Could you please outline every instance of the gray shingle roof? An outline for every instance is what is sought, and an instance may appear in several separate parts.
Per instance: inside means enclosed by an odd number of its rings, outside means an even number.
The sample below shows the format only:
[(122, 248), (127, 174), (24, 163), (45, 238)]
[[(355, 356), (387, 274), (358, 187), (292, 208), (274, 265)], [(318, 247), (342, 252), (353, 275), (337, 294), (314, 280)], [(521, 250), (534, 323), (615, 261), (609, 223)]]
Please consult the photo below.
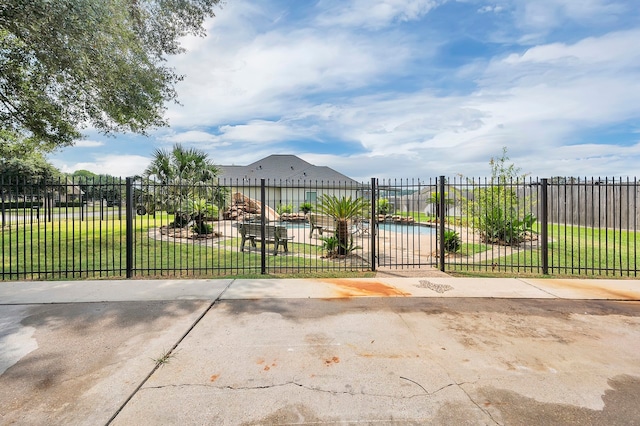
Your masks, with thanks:
[(357, 185), (358, 182), (326, 166), (316, 166), (305, 161), (294, 155), (286, 155), (274, 154), (257, 161), (247, 166), (218, 166), (221, 172), (219, 176), (221, 180), (266, 179), (273, 181), (281, 181), (296, 182), (300, 181), (321, 182), (337, 182)]

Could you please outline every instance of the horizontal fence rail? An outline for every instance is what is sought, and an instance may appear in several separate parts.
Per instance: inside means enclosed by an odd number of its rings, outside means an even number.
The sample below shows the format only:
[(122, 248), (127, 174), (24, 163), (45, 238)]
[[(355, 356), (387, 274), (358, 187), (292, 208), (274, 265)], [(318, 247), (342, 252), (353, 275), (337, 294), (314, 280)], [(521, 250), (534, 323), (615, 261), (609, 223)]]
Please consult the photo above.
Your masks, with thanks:
[(30, 182), (25, 179), (10, 180), (0, 180), (0, 224), (2, 231), (0, 253), (2, 260), (2, 280), (33, 279), (66, 279), (112, 277), (122, 277), (125, 272), (125, 229), (124, 224), (125, 210), (119, 194), (126, 188), (120, 180), (97, 180), (81, 189), (79, 183), (64, 179), (43, 183)]
[(430, 211), (430, 195), (433, 189), (437, 187), (435, 179), (424, 181), (416, 179), (375, 180), (376, 196), (376, 210), (375, 214), (377, 251), (377, 266), (396, 269), (413, 268), (424, 266), (436, 266), (438, 254), (437, 249), (438, 218)]
[(638, 277), (638, 232), (640, 187), (636, 179), (564, 178), (499, 181), (488, 178), (447, 178), (442, 176), (428, 179), (373, 179), (369, 182), (336, 182), (246, 179), (223, 179), (195, 184), (177, 179), (168, 183), (139, 178), (115, 179), (63, 179), (38, 183), (23, 179), (0, 179), (0, 200), (2, 280), (170, 277), (206, 277), (273, 274), (289, 274), (436, 267), (443, 271), (464, 273), (535, 274)]
[(495, 181), (488, 179), (458, 179), (445, 180), (446, 220), (447, 228), (461, 236), (461, 244), (458, 250), (447, 252), (445, 260), (447, 271), (524, 273), (589, 276), (593, 275), (608, 276), (637, 277), (640, 241), (638, 232), (640, 187), (636, 179), (554, 179)]

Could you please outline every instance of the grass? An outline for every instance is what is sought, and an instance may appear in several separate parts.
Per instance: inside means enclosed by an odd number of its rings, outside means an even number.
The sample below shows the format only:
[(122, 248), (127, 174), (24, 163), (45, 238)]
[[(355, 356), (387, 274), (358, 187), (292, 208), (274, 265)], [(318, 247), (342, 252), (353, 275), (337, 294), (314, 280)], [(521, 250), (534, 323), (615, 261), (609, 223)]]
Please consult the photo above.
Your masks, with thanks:
[(433, 215), (428, 215), (422, 212), (410, 211), (412, 212), (399, 212), (395, 213), (396, 215), (404, 217), (411, 217), (417, 222), (431, 222), (436, 220), (436, 217)]
[(485, 252), (490, 249), (489, 245), (481, 243), (463, 243), (458, 253), (462, 254), (466, 256), (472, 256), (476, 254)]
[[(551, 225), (549, 231), (549, 266), (551, 271), (567, 274), (586, 275), (600, 274), (603, 270), (605, 275), (626, 275), (631, 270), (637, 270), (640, 263), (640, 234), (633, 232), (605, 229), (597, 229), (573, 226)], [(541, 251), (537, 250), (523, 251), (498, 259), (500, 265), (508, 266), (522, 264), (536, 265), (541, 264)]]
[[(640, 233), (607, 229), (596, 229), (578, 226), (550, 225), (548, 230), (550, 239), (548, 257), (550, 275), (592, 276), (596, 275), (615, 276), (634, 276), (640, 265)], [(504, 255), (495, 256), (490, 253), (484, 258), (475, 263), (450, 265), (447, 269), (458, 273), (471, 272), (476, 275), (481, 271), (486, 271), (500, 273), (540, 275), (542, 260), (541, 249), (537, 246), (530, 249), (515, 250), (511, 247), (501, 247)], [(478, 249), (469, 253), (479, 253), (482, 246), (488, 249), (492, 246), (479, 245)], [(464, 245), (461, 252), (466, 254)]]
[[(90, 217), (83, 221), (71, 219), (48, 222), (42, 220), (36, 224), (13, 224), (3, 229), (1, 234), (0, 257), (2, 264), (2, 279), (17, 280), (103, 278), (123, 278), (126, 274), (126, 243), (124, 223), (112, 215), (102, 220), (97, 217)], [(160, 213), (155, 216), (136, 216), (134, 246), (135, 275), (147, 277), (264, 277), (261, 273), (260, 247), (239, 252), (240, 237), (225, 238), (206, 244), (196, 241), (180, 242), (149, 238), (149, 229), (169, 224), (174, 219), (170, 214)], [(640, 234), (635, 232), (574, 226), (550, 225), (549, 230), (549, 272), (553, 275), (594, 276), (633, 276), (639, 265)], [(534, 246), (523, 250), (500, 246), (501, 253), (494, 253), (492, 245), (464, 242), (458, 253), (461, 257), (448, 258), (447, 271), (477, 275), (485, 273), (540, 274), (541, 256), (540, 249)], [(288, 254), (271, 255), (274, 245), (267, 245), (266, 269), (270, 275), (281, 277), (346, 276), (353, 272), (354, 276), (361, 276), (368, 266), (365, 260), (356, 265), (322, 258), (322, 248), (316, 245), (291, 241)], [(416, 220), (426, 220), (429, 216), (413, 213)]]
[(161, 367), (169, 363), (171, 359), (175, 358), (177, 354), (177, 351), (173, 351), (169, 350), (171, 351), (165, 351), (160, 357), (151, 359), (154, 361), (156, 368)]
[[(111, 217), (104, 220), (92, 218), (86, 220), (63, 220), (51, 222), (42, 221), (38, 224), (15, 224), (3, 230), (0, 256), (3, 267), (3, 279), (48, 280), (94, 278), (121, 278), (126, 276), (126, 240), (124, 222)], [(226, 238), (204, 244), (196, 239), (182, 242), (171, 239), (160, 240), (149, 237), (149, 229), (169, 224), (174, 218), (166, 214), (159, 214), (154, 218), (147, 216), (136, 218), (133, 250), (136, 275), (160, 277), (171, 276), (194, 277), (261, 276), (261, 258), (259, 249), (248, 249), (239, 253), (240, 238)], [(348, 264), (321, 258), (322, 249), (315, 245), (299, 243), (289, 243), (289, 254), (283, 254), (281, 250), (277, 256), (271, 255), (274, 245), (267, 245), (266, 267), (269, 273), (289, 275), (334, 272), (338, 270), (344, 273), (352, 269), (361, 270), (367, 268), (365, 262), (352, 267)]]

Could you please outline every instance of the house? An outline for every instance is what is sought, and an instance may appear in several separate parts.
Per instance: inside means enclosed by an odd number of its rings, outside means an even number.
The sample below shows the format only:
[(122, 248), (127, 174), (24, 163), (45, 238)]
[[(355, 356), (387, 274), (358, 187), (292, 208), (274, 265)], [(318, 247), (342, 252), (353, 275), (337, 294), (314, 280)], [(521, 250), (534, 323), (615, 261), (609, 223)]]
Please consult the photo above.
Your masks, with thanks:
[(310, 203), (315, 206), (320, 200), (323, 194), (352, 197), (367, 196), (363, 185), (343, 174), (325, 166), (317, 166), (309, 163), (294, 155), (286, 155), (274, 154), (246, 166), (220, 166), (219, 184), (230, 189), (232, 194), (238, 192), (254, 200), (261, 200), (261, 179), (265, 179), (265, 198), (268, 205), (277, 211), (282, 206), (291, 206), (294, 212), (298, 211), (301, 203)]

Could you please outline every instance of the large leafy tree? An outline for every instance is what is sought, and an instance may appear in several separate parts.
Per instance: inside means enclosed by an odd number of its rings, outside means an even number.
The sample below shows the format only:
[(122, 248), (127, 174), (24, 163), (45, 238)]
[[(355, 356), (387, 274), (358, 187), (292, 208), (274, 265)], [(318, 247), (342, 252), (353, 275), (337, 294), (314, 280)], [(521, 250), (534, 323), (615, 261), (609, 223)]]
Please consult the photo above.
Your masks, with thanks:
[(146, 129), (166, 124), (163, 115), (166, 103), (176, 99), (175, 85), (182, 77), (166, 64), (167, 56), (181, 53), (180, 38), (186, 35), (204, 35), (203, 21), (212, 15), (217, 0), (7, 0), (0, 3), (0, 129), (47, 143), (52, 147), (68, 145), (78, 138), (82, 129), (89, 126), (106, 133), (126, 131), (144, 133)]
[(45, 156), (46, 152), (41, 145), (32, 141), (23, 139), (10, 132), (0, 130), (0, 176), (0, 180), (4, 185), (11, 186), (18, 186), (39, 184), (45, 181), (54, 179), (60, 176), (59, 171), (47, 161)]
[(78, 185), (82, 190), (86, 198), (93, 201), (104, 200), (110, 205), (114, 204), (119, 205), (125, 197), (125, 188), (123, 179), (107, 174), (96, 174), (87, 170), (77, 170), (69, 175), (70, 180), (74, 185)]

